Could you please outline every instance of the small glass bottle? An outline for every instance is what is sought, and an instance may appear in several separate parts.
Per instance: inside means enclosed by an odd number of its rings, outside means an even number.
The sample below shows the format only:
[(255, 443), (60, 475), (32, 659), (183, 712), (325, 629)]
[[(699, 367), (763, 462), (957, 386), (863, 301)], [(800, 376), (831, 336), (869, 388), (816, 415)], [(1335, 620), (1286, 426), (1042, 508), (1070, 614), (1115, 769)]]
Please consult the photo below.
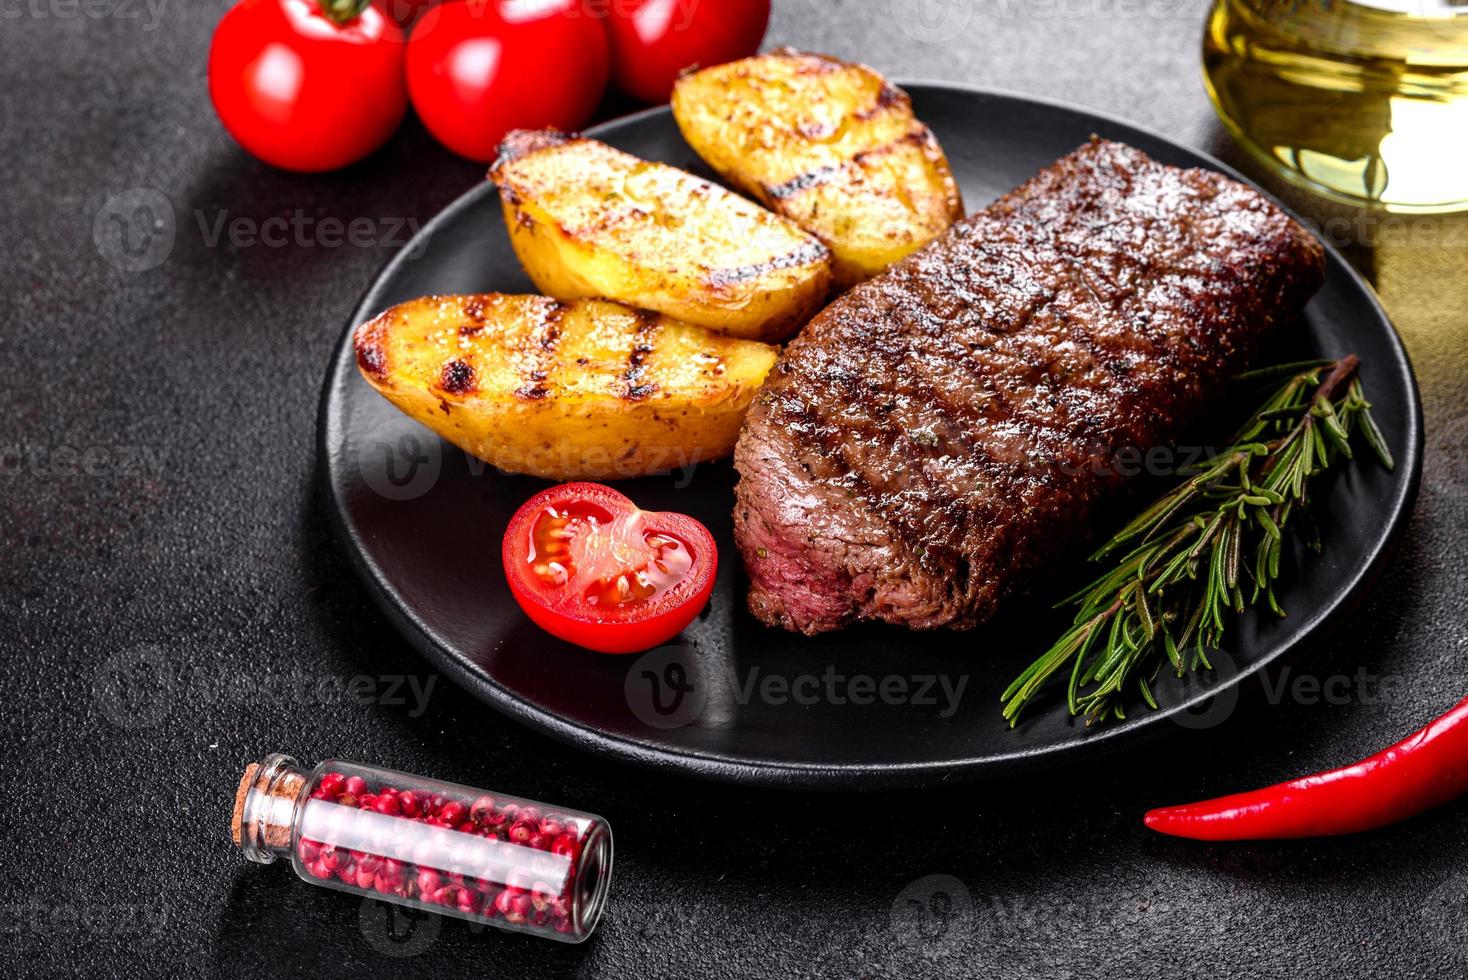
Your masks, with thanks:
[(1204, 79), (1220, 119), (1247, 152), (1270, 171), (1299, 186), (1352, 206), (1403, 213), (1449, 213), (1468, 207), (1468, 5), (1462, 0), (1215, 0), (1203, 38)]
[(267, 863), (287, 854), (296, 873), (305, 880), (356, 894), (566, 942), (581, 942), (591, 934), (604, 907), (614, 855), (609, 824), (597, 816), (361, 764), (329, 760), (307, 773), (289, 756), (275, 754), (248, 766), (238, 789), (232, 819), (232, 838), (250, 860)]

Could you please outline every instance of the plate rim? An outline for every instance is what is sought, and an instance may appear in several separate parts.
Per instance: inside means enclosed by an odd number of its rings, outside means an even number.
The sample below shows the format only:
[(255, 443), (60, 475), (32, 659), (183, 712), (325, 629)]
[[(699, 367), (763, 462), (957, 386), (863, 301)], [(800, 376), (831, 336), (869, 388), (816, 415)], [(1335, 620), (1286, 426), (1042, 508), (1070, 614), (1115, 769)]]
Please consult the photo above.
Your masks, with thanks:
[[(1420, 490), (1424, 438), (1422, 400), (1408, 351), (1374, 289), (1331, 243), (1325, 240), (1289, 206), (1244, 174), (1210, 154), (1146, 127), (1085, 106), (999, 88), (927, 79), (897, 79), (893, 83), (909, 93), (923, 90), (1035, 105), (1138, 134), (1202, 160), (1203, 164), (1256, 190), (1306, 227), (1369, 302), (1371, 310), (1384, 325), (1395, 356), (1393, 367), (1409, 394), (1406, 439), (1396, 463), (1405, 473), (1384, 516), (1384, 527), (1337, 601), (1307, 616), (1296, 637), (1219, 683), (1171, 705), (1069, 743), (1030, 746), (1010, 752), (939, 761), (825, 764), (735, 758), (715, 752), (668, 748), (573, 721), (525, 701), (434, 639), (428, 627), (388, 586), (382, 567), (361, 548), (332, 474), (343, 427), (333, 394), (354, 327), (373, 312), (369, 307), (382, 282), (415, 256), (416, 247), (496, 188), (487, 179), (469, 188), (431, 217), (377, 272), (355, 303), (342, 334), (332, 347), (318, 400), (316, 465), (334, 536), (377, 606), (409, 644), (456, 683), (502, 714), (573, 747), (655, 771), (678, 773), (720, 782), (771, 787), (830, 790), (919, 788), (958, 781), (972, 782), (1009, 777), (1021, 768), (1030, 773), (1081, 761), (1077, 753), (1106, 754), (1170, 729), (1160, 724), (1240, 685), (1278, 660), (1324, 641), (1361, 605), (1402, 538)], [(586, 128), (585, 136), (598, 138), (671, 111), (668, 105), (650, 107)]]

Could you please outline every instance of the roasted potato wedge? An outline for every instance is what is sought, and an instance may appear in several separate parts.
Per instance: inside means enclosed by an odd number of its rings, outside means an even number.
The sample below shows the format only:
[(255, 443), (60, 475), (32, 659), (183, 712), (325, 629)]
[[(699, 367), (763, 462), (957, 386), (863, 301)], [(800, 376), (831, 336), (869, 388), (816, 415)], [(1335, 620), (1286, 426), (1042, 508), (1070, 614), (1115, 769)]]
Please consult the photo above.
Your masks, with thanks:
[(931, 240), (964, 215), (960, 193), (945, 156), (932, 132), (915, 118), (909, 97), (870, 67), (785, 49), (686, 74), (677, 82), (672, 97), (673, 114), (684, 137), (693, 149), (730, 183), (817, 236), (833, 250), (835, 285), (843, 288), (870, 277)]
[(602, 296), (736, 336), (769, 341), (782, 340), (794, 333), (825, 302), (830, 282), (828, 248), (792, 223), (712, 183), (666, 165), (644, 161), (596, 141), (549, 131), (514, 131), (506, 138), (489, 175), (500, 190), (510, 240), (530, 277), (542, 292), (562, 300)]
[(559, 302), (544, 296), (489, 294), (428, 297), (397, 305), (357, 328), (354, 338), (358, 366), (367, 381), (401, 410), (467, 452), (504, 470), (553, 479), (630, 477), (685, 466), (731, 453), (744, 415), (779, 352), (770, 345), (732, 338), (663, 316), (604, 301)]

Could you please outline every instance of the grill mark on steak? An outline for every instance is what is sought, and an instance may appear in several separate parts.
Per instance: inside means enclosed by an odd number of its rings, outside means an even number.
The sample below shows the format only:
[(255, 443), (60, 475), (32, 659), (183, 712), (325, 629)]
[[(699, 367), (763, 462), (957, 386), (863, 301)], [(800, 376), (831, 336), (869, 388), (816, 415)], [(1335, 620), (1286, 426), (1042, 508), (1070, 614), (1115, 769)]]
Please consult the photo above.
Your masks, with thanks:
[[(1056, 454), (1045, 450), (1064, 441), (1063, 425), (1038, 418), (1028, 440), (1009, 447), (1004, 458), (982, 436), (995, 421), (1013, 416), (1014, 407), (1002, 393), (996, 368), (972, 356), (959, 331), (951, 331), (928, 308), (901, 310), (900, 331), (874, 333), (870, 349), (883, 361), (888, 379), (900, 378), (915, 387), (906, 395), (921, 411), (934, 413), (927, 424), (889, 427), (895, 464), (914, 477), (915, 487), (903, 487), (923, 494), (928, 507), (917, 510), (903, 507), (889, 483), (864, 482), (877, 493), (858, 496), (897, 526), (903, 536), (926, 535), (927, 548), (955, 552), (959, 543), (954, 538), (974, 515), (963, 486), (949, 480), (934, 462), (957, 456), (966, 464), (976, 480), (995, 484), (1008, 475), (1032, 469), (1037, 450), (1041, 456)], [(1009, 371), (1020, 370), (1023, 383), (1032, 388), (1050, 371), (1051, 359), (1032, 357)], [(1019, 318), (1025, 323), (1036, 313), (1050, 310), (1060, 294), (1056, 289), (1041, 289)], [(940, 381), (923, 373), (924, 359), (930, 368), (955, 368), (954, 376)], [(864, 385), (868, 400), (887, 396), (880, 390)], [(934, 442), (923, 446), (913, 433), (926, 433)], [(972, 398), (974, 388), (994, 393), (993, 397)], [(846, 463), (855, 469), (862, 462), (843, 452)], [(1031, 479), (1046, 480), (1047, 474), (1042, 470), (1030, 473)], [(967, 325), (988, 331), (984, 322)], [(966, 313), (972, 304), (960, 301)]]
[(1257, 193), (1220, 175), (1161, 166), (1130, 147), (1094, 140), (925, 248), (830, 304), (790, 346), (748, 418), (736, 450), (735, 534), (751, 576), (750, 608), (763, 621), (815, 633), (859, 619), (879, 619), (920, 628), (970, 626), (984, 619), (1059, 549), (1085, 534), (1093, 505), (1123, 480), (1108, 464), (1121, 448), (1166, 444), (1208, 404), (1261, 336), (1296, 314), (1323, 278), (1323, 252), (1309, 234)]
[[(941, 510), (949, 527), (962, 523), (969, 515), (951, 488), (927, 465), (936, 457), (943, 458), (957, 451), (973, 466), (992, 475), (1001, 464), (983, 442), (966, 437), (973, 431), (982, 431), (989, 421), (990, 400), (955, 398), (921, 371), (913, 351), (898, 343), (875, 343), (873, 350), (882, 361), (889, 378), (903, 378), (910, 387), (902, 400), (932, 414), (930, 418), (908, 418), (901, 424), (887, 425), (895, 460), (904, 477), (902, 491), (920, 492)], [(946, 364), (957, 367), (971, 385), (988, 387), (993, 379), (962, 345), (951, 342), (925, 321), (911, 324), (920, 333), (916, 339), (941, 346)], [(904, 530), (911, 530), (900, 506), (900, 499), (890, 493), (890, 481), (886, 481), (867, 502)], [(865, 407), (888, 395), (867, 384)], [(949, 547), (949, 541), (931, 541), (930, 546)]]

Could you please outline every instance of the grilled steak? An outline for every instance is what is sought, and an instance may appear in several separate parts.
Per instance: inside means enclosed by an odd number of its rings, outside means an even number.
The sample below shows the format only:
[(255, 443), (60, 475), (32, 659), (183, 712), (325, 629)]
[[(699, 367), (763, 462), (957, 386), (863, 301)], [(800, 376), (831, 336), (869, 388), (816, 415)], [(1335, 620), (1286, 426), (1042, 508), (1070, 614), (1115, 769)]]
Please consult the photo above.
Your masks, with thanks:
[(1214, 172), (1164, 167), (1128, 145), (1093, 140), (931, 244), (833, 302), (790, 345), (748, 417), (737, 447), (736, 536), (752, 581), (749, 608), (764, 622), (812, 634), (859, 620), (880, 620), (919, 628), (972, 626), (986, 618), (1048, 559), (1086, 535), (1094, 506), (1126, 479), (1118, 454), (1168, 444), (1210, 404), (1262, 337), (1296, 317), (1324, 277), (1323, 249), (1306, 231), (1258, 193)]

